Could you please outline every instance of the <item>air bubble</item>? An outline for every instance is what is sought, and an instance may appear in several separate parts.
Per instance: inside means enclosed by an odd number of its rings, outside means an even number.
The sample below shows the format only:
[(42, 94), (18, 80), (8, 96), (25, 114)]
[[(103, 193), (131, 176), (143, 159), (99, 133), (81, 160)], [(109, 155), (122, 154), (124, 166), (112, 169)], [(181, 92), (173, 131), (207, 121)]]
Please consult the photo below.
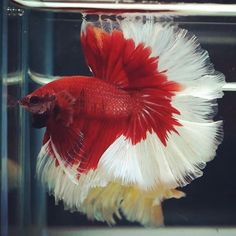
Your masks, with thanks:
[(19, 8), (12, 7), (8, 7), (7, 10), (8, 17), (9, 16), (20, 16), (20, 17), (24, 15), (24, 10)]

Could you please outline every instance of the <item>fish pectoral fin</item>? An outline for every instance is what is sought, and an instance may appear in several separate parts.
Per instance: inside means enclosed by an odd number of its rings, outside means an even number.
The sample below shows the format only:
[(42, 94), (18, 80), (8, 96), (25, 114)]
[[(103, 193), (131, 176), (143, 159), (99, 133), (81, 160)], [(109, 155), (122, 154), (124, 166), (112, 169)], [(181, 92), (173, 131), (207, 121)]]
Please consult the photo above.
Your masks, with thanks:
[(69, 127), (73, 122), (74, 111), (74, 107), (76, 99), (68, 92), (66, 91), (62, 91), (56, 95), (56, 104), (54, 110), (56, 121), (59, 121), (63, 123), (65, 125), (63, 126)]

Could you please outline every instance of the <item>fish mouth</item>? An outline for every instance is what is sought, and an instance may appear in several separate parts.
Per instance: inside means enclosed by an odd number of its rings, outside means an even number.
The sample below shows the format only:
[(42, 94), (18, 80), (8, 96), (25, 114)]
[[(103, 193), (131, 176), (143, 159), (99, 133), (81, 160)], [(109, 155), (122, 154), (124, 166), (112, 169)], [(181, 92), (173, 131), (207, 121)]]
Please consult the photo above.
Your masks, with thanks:
[(24, 107), (27, 107), (28, 105), (28, 98), (26, 97), (24, 97), (18, 101), (18, 104)]

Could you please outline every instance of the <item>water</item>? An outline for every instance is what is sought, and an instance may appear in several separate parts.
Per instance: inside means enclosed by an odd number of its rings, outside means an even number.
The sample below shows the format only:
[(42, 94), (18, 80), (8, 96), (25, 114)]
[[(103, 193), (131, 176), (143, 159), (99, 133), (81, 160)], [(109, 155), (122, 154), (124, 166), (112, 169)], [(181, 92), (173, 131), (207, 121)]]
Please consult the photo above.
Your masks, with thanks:
[[(76, 12), (44, 11), (36, 9), (29, 9), (17, 8), (9, 5), (7, 17), (2, 16), (1, 56), (2, 60), (1, 69), (2, 78), (1, 89), (1, 180), (1, 235), (44, 235), (57, 235), (70, 232), (73, 228), (76, 236), (82, 228), (88, 227), (92, 230), (96, 227), (107, 229), (107, 225), (102, 223), (88, 221), (85, 216), (78, 213), (72, 213), (65, 211), (62, 202), (55, 206), (53, 195), (49, 196), (35, 178), (35, 167), (37, 154), (40, 149), (43, 130), (34, 130), (30, 124), (30, 117), (15, 104), (19, 98), (56, 76), (69, 75), (91, 75), (86, 65), (80, 43), (80, 29), (82, 21), (82, 15)], [(225, 135), (223, 143), (219, 148), (215, 160), (209, 163), (204, 171), (204, 176), (194, 181), (184, 189), (188, 197), (178, 200), (169, 200), (164, 202), (165, 226), (180, 226), (184, 227), (195, 226), (199, 229), (203, 227), (236, 227), (236, 201), (235, 160), (236, 122), (236, 92), (228, 91), (219, 103), (219, 109), (218, 118), (224, 120), (224, 129)], [(207, 50), (216, 69), (224, 73), (228, 82), (236, 82), (236, 13), (231, 10), (231, 14), (215, 14), (205, 11), (204, 15), (198, 16), (192, 14), (177, 17), (174, 21), (197, 36), (203, 48)], [(118, 222), (117, 227), (139, 227), (138, 224), (128, 222), (124, 220)], [(39, 79), (29, 77), (29, 71), (38, 75)]]

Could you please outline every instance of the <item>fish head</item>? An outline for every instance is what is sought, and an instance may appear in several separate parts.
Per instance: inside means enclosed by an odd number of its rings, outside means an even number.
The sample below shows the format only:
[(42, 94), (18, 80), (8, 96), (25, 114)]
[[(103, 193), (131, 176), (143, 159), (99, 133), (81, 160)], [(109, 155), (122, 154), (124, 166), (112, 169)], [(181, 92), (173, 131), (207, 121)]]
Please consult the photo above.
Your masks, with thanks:
[(48, 114), (54, 109), (56, 97), (54, 93), (44, 92), (40, 90), (36, 90), (36, 91), (26, 96), (19, 100), (19, 104), (28, 110), (30, 113), (35, 114), (41, 115), (42, 114), (48, 113)]

